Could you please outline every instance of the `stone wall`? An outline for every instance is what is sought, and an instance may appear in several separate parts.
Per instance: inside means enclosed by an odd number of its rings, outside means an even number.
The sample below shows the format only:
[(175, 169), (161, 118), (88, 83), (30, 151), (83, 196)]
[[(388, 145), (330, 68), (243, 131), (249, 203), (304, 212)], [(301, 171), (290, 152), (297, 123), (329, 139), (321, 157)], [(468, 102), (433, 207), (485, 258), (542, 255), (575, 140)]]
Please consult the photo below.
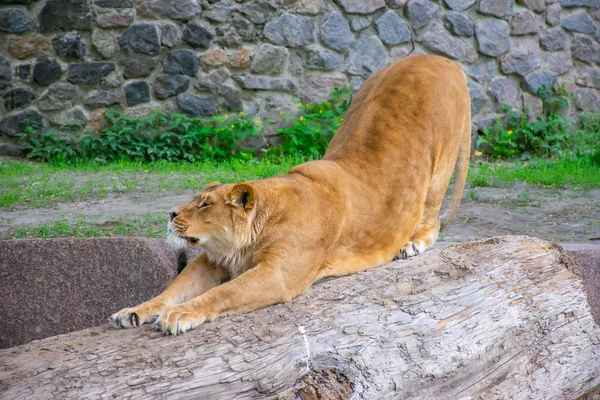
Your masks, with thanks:
[[(297, 101), (314, 102), (326, 99), (334, 87), (352, 87), (355, 91), (370, 74), (409, 54), (438, 53), (458, 61), (468, 74), (475, 124), (488, 123), (502, 103), (519, 107), (524, 103), (538, 113), (542, 103), (535, 93), (542, 84), (564, 83), (574, 94), (577, 109), (600, 109), (600, 68), (600, 0), (322, 0), (0, 0), (0, 133), (5, 140), (17, 131), (26, 117), (55, 127), (73, 119), (94, 123), (108, 107), (116, 107), (136, 117), (157, 109), (182, 112), (194, 116), (243, 111), (246, 115), (267, 121), (264, 128), (267, 141), (282, 121), (280, 112), (295, 113)], [(5, 143), (3, 152), (12, 151)]]

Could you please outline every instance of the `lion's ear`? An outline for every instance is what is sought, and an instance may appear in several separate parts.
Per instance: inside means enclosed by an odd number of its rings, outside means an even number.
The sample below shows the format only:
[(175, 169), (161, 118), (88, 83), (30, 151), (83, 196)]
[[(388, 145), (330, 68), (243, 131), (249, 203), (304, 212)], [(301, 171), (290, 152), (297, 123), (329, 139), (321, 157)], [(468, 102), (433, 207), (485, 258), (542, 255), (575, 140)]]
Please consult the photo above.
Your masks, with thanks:
[(204, 191), (208, 191), (213, 189), (220, 185), (222, 183), (214, 181), (216, 182), (211, 182), (207, 184), (204, 188)]
[(251, 210), (254, 206), (256, 197), (254, 188), (250, 185), (245, 183), (236, 184), (227, 195), (227, 203), (233, 205), (233, 206), (242, 208), (246, 210)]

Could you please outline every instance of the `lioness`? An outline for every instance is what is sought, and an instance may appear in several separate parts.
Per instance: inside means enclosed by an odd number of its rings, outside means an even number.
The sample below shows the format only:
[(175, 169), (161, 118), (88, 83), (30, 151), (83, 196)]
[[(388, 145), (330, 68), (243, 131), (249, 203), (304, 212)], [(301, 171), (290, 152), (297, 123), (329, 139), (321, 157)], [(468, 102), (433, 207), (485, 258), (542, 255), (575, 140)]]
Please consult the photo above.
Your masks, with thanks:
[[(211, 183), (189, 203), (176, 207), (170, 216), (169, 235), (186, 244), (200, 246), (203, 250), (159, 296), (136, 307), (123, 309), (108, 318), (115, 327), (139, 326), (155, 319), (155, 328), (167, 334), (177, 335), (223, 315), (249, 311), (289, 300), (304, 293), (319, 278), (350, 274), (372, 268), (392, 260), (398, 255), (404, 258), (422, 253), (435, 242), (439, 233), (455, 215), (464, 188), (470, 155), (471, 131), (470, 98), (464, 73), (457, 64), (439, 56), (417, 55), (406, 58), (372, 75), (356, 94), (343, 123), (333, 138), (324, 157), (295, 167), (287, 174), (266, 179), (236, 184)], [(439, 213), (453, 170), (456, 174), (449, 210), (440, 218)]]

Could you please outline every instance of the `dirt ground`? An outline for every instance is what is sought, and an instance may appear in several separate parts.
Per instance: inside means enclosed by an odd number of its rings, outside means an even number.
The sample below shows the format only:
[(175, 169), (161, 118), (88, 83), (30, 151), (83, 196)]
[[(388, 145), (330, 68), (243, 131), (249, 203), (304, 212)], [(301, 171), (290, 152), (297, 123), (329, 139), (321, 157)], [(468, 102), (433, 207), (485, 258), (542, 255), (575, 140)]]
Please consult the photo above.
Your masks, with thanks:
[[(563, 242), (600, 243), (596, 238), (600, 238), (600, 189), (580, 190), (539, 188), (526, 185), (516, 185), (506, 188), (466, 188), (457, 216), (442, 235), (439, 240), (456, 242), (505, 234), (525, 234), (548, 240)], [(105, 226), (123, 219), (154, 213), (166, 215), (172, 206), (189, 201), (194, 193), (190, 191), (183, 194), (169, 195), (158, 198), (153, 194), (140, 192), (133, 195), (114, 195), (103, 199), (64, 203), (48, 208), (32, 208), (19, 207), (14, 211), (0, 211), (0, 237), (7, 237), (12, 229), (19, 227), (45, 224), (62, 219), (73, 221), (83, 218), (90, 219), (90, 223)]]

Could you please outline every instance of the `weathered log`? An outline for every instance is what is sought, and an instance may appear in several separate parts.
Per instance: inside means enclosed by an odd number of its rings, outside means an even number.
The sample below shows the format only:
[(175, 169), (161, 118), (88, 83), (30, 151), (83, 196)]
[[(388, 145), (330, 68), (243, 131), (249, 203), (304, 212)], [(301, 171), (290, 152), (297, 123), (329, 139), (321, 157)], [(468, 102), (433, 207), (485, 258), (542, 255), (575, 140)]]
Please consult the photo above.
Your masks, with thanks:
[[(85, 399), (106, 397), (224, 399), (275, 398), (293, 399), (302, 385), (301, 398), (319, 395), (311, 386), (330, 376), (339, 381), (336, 396), (351, 391), (354, 399), (402, 398), (423, 399), (574, 399), (600, 386), (600, 329), (592, 319), (581, 279), (569, 267), (569, 259), (559, 247), (536, 238), (508, 236), (435, 249), (408, 261), (396, 261), (363, 273), (317, 283), (306, 294), (290, 302), (249, 313), (221, 318), (179, 337), (165, 337), (146, 326), (130, 330), (116, 330), (103, 326), (45, 339), (18, 347), (0, 351), (0, 397), (7, 399), (44, 398)], [(319, 375), (315, 371), (338, 371)]]

